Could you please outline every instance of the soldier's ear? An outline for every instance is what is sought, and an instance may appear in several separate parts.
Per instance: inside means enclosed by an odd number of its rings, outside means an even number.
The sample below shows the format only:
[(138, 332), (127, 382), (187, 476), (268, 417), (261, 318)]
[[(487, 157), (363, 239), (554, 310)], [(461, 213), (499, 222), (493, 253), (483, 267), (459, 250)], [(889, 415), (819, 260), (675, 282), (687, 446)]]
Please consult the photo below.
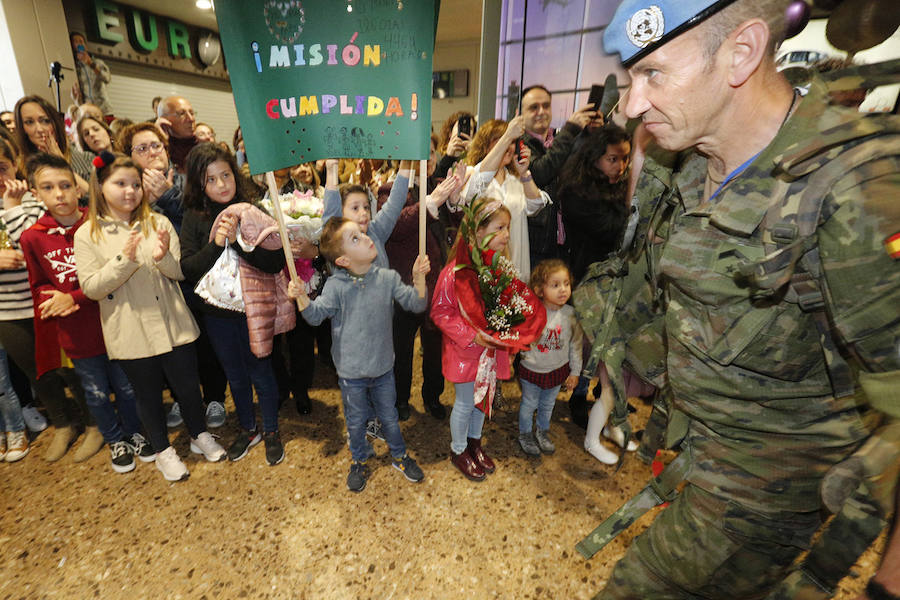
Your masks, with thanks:
[(766, 55), (771, 32), (766, 22), (758, 18), (754, 18), (744, 22), (735, 29), (723, 45), (727, 47), (729, 53), (728, 60), (729, 73), (728, 78), (729, 84), (734, 87), (739, 87), (745, 83), (758, 68)]

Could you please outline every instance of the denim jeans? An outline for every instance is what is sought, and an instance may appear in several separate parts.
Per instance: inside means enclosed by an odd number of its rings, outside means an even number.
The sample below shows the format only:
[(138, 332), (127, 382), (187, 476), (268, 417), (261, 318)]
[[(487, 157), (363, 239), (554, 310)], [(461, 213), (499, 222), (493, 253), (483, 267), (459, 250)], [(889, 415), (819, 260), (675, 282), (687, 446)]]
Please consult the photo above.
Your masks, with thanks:
[(6, 350), (0, 347), (0, 436), (5, 432), (17, 432), (25, 430), (25, 425), (21, 406), (17, 395), (13, 388), (10, 380), (7, 355)]
[(528, 433), (532, 431), (532, 422), (533, 414), (537, 409), (537, 426), (540, 430), (547, 431), (550, 426), (550, 420), (561, 385), (548, 389), (544, 389), (530, 382), (520, 379), (521, 389), (521, 400), (519, 412), (519, 433)]
[(271, 357), (258, 358), (251, 351), (246, 317), (238, 318), (220, 317), (204, 314), (207, 333), (230, 386), (240, 426), (246, 430), (254, 430), (256, 426), (256, 419), (253, 406), (253, 387), (256, 391), (262, 415), (263, 432), (273, 432), (278, 430), (278, 416), (279, 394)]
[(460, 454), (465, 450), (468, 444), (468, 438), (481, 439), (485, 414), (474, 406), (474, 382), (454, 383), (455, 393), (454, 404), (450, 415), (451, 449), (454, 454)]
[[(137, 412), (136, 396), (133, 387), (119, 364), (111, 362), (105, 353), (97, 356), (86, 358), (72, 359), (73, 366), (81, 381), (87, 405), (96, 422), (98, 428), (107, 444), (112, 444), (141, 430), (141, 422)], [(115, 392), (115, 406), (110, 400), (110, 392)]]
[(339, 377), (338, 381), (341, 391), (345, 420), (348, 432), (351, 455), (355, 462), (364, 462), (370, 455), (370, 447), (365, 437), (366, 422), (370, 409), (370, 399), (374, 404), (375, 412), (382, 425), (382, 431), (392, 456), (401, 459), (406, 453), (406, 447), (399, 425), (396, 405), (396, 391), (393, 369), (378, 377), (353, 379)]

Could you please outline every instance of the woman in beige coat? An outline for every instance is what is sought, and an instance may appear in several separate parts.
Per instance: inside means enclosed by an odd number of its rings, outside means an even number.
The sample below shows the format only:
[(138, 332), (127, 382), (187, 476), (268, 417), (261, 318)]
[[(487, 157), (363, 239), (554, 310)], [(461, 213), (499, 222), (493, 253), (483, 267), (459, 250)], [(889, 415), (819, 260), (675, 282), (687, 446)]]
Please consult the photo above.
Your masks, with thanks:
[(225, 459), (225, 451), (206, 430), (205, 417), (197, 372), (197, 358), (193, 343), (199, 331), (185, 302), (177, 282), (183, 279), (180, 263), (180, 246), (176, 232), (168, 219), (151, 211), (142, 189), (141, 170), (130, 158), (104, 152), (95, 159), (96, 173), (92, 176), (88, 222), (76, 232), (74, 245), (78, 278), (85, 295), (99, 302), (104, 339), (109, 357), (119, 362), (135, 389), (140, 417), (157, 456), (156, 465), (168, 481), (185, 480), (190, 474), (169, 442), (162, 400), (162, 383), (167, 379), (182, 406), (182, 414), (191, 437), (190, 450), (213, 462)]

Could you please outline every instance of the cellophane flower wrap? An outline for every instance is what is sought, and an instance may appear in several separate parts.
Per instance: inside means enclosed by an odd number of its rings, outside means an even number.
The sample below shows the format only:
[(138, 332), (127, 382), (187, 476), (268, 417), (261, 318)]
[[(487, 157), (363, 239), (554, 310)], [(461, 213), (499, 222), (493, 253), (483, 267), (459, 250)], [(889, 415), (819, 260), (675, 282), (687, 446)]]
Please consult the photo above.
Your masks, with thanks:
[[(323, 201), (315, 196), (311, 190), (303, 193), (296, 190), (291, 193), (281, 194), (278, 198), (290, 237), (305, 239), (316, 244), (321, 234), (323, 225), (322, 217), (324, 210)], [(274, 207), (270, 198), (266, 198), (261, 203), (262, 207), (268, 212), (274, 216)]]
[[(527, 349), (531, 343), (539, 339), (546, 323), (546, 311), (541, 301), (519, 277), (516, 268), (508, 258), (487, 247), (494, 236), (490, 235), (479, 241), (457, 244), (454, 286), (462, 315), (476, 330), (490, 336), (495, 343), (513, 353)], [(480, 361), (476, 381), (475, 405), (489, 417), (495, 384), (494, 353), (493, 349), (485, 349)], [(491, 218), (491, 201), (477, 199), (464, 209), (465, 215), (460, 226), (461, 239), (476, 240), (475, 232), (480, 224)]]
[[(323, 200), (315, 196), (312, 190), (301, 192), (295, 190), (291, 193), (281, 194), (279, 200), (288, 233), (290, 239), (304, 239), (317, 245), (322, 232), (324, 207)], [(306, 293), (312, 297), (321, 282), (320, 274), (313, 265), (312, 259), (295, 258), (294, 265), (298, 276), (306, 285)], [(260, 203), (262, 207), (274, 217), (274, 207), (270, 198), (265, 198)]]

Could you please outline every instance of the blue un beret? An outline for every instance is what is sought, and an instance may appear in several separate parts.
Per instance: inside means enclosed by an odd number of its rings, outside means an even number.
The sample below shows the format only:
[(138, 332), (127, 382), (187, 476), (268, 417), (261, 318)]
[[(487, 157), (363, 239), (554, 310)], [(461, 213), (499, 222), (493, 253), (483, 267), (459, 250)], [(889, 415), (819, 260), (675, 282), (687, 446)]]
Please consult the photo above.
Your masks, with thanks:
[(605, 31), (603, 39), (605, 49), (608, 54), (620, 53), (622, 64), (627, 68), (651, 52), (735, 1), (736, 0), (623, 0)]

